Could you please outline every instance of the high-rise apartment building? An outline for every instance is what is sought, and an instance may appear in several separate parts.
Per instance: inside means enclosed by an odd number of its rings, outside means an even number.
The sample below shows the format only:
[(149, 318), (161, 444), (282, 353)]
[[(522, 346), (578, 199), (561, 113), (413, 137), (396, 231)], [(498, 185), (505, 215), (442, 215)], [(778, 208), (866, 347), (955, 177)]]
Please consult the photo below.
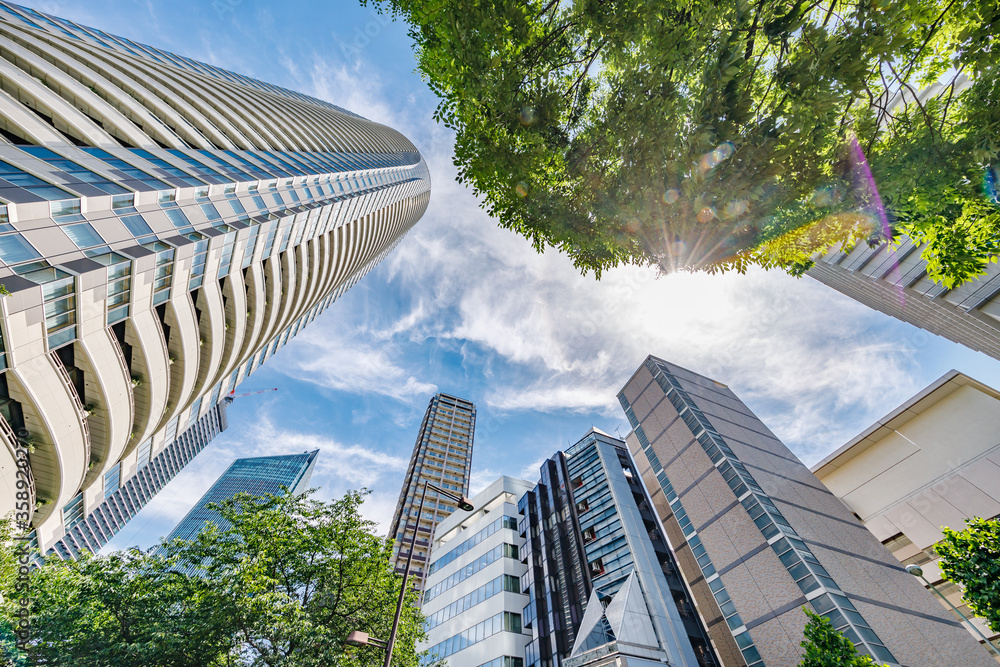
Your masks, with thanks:
[(535, 485), (526, 481), (502, 476), (470, 500), (476, 509), (471, 513), (459, 511), (442, 520), (435, 531), (423, 597), (422, 610), (426, 618), (427, 639), (418, 645), (418, 651), (428, 651), (424, 664), (445, 659), (450, 667), (522, 667), (525, 646), (530, 638), (522, 626), (521, 615), (529, 599), (520, 586), (526, 567), (520, 560), (517, 509), (518, 499)]
[(594, 428), (577, 443), (542, 463), (540, 483), (519, 501), (521, 535), (525, 541), (521, 556), (528, 567), (522, 583), (530, 600), (524, 611), (523, 626), (532, 632), (524, 654), (527, 667), (595, 667), (599, 665), (648, 665), (658, 663), (681, 667), (715, 666), (719, 663), (657, 520), (635, 465), (624, 442)]
[[(0, 413), (0, 476), (12, 469), (18, 440), (30, 450), (32, 527), (43, 554), (103, 506), (106, 497), (125, 485), (217, 407), (221, 399), (381, 260), (422, 215), (429, 198), (428, 169), (414, 146), (396, 131), (317, 99), (50, 15), (0, 1), (0, 281), (11, 294), (0, 300)], [(116, 508), (106, 509), (117, 517), (94, 534), (98, 547), (120, 526)], [(0, 516), (14, 508), (7, 492), (0, 493)], [(179, 459), (156, 474), (172, 476)]]
[(165, 540), (170, 541), (175, 539), (194, 540), (198, 533), (209, 523), (216, 525), (222, 531), (229, 527), (228, 523), (207, 506), (212, 503), (220, 503), (240, 493), (247, 493), (257, 496), (282, 494), (285, 488), (294, 495), (308, 490), (319, 449), (298, 454), (245, 458), (235, 460), (175, 527)]
[(836, 248), (817, 258), (808, 275), (869, 307), (1000, 360), (1000, 265), (988, 263), (985, 275), (950, 290), (932, 281), (926, 274), (926, 262), (920, 255), (923, 247), (905, 237), (897, 249), (885, 244), (872, 248), (861, 242), (848, 253)]
[(844, 503), (903, 565), (919, 565), (926, 580), (987, 638), (1000, 645), (1000, 635), (992, 632), (983, 620), (975, 617), (963, 600), (963, 588), (943, 579), (934, 545), (942, 539), (941, 526), (964, 530), (966, 517), (1000, 518), (1000, 392), (956, 371), (952, 370), (811, 468), (819, 480)]
[(725, 385), (650, 356), (618, 395), (633, 430), (627, 441), (701, 614), (724, 665), (792, 667), (800, 663), (806, 605), (828, 618), (863, 652), (886, 664), (943, 667), (957, 664), (996, 667), (989, 655), (851, 513)]
[(428, 482), (462, 495), (468, 495), (476, 415), (476, 408), (470, 401), (446, 394), (440, 393), (431, 398), (419, 431), (405, 476), (389, 533), (395, 540), (393, 555), (395, 570), (401, 574), (405, 568), (411, 539), (416, 531), (416, 538), (409, 580), (416, 591), (421, 591), (426, 576), (431, 540), (438, 523), (455, 511), (457, 506), (454, 501), (428, 488), (418, 525), (416, 515), (424, 489), (423, 483)]

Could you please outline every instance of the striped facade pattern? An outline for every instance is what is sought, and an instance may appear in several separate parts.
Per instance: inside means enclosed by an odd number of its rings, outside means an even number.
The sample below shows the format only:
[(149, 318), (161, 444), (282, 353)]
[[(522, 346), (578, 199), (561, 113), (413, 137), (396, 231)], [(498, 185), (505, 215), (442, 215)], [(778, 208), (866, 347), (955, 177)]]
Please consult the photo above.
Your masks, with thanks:
[(896, 249), (884, 244), (873, 249), (862, 243), (848, 252), (837, 248), (817, 258), (808, 275), (859, 302), (881, 312), (1000, 360), (1000, 264), (987, 264), (985, 275), (949, 290), (927, 277), (926, 262), (920, 255), (924, 247), (907, 238)]
[(0, 516), (15, 508), (12, 454), (19, 441), (31, 451), (33, 527), (43, 553), (62, 538), (67, 525), (90, 515), (117, 488), (207, 414), (233, 389), (391, 252), (426, 209), (430, 192), (428, 168), (412, 143), (398, 132), (322, 101), (10, 3), (0, 3), (0, 281), (11, 294), (1, 300), (0, 412)]

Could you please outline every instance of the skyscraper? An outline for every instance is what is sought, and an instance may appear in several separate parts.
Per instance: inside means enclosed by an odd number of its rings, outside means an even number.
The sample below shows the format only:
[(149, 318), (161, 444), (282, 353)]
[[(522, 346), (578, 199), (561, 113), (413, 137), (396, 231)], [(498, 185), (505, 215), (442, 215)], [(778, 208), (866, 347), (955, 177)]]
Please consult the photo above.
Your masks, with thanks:
[(166, 539), (193, 540), (206, 524), (211, 523), (224, 531), (229, 525), (217, 513), (207, 507), (211, 503), (219, 503), (241, 493), (247, 493), (258, 496), (270, 494), (281, 495), (283, 487), (293, 494), (301, 493), (309, 488), (309, 484), (319, 450), (299, 454), (244, 458), (235, 460), (176, 526)]
[(409, 544), (415, 530), (417, 535), (412, 562), (410, 580), (416, 590), (421, 591), (426, 573), (432, 536), (438, 523), (453, 512), (457, 506), (452, 500), (440, 496), (432, 490), (428, 490), (418, 526), (415, 517), (423, 489), (423, 482), (429, 482), (463, 495), (468, 495), (476, 413), (473, 402), (440, 392), (430, 400), (422, 422), (405, 476), (389, 533), (395, 540), (393, 556), (396, 571), (402, 573), (409, 553)]
[(542, 481), (519, 501), (521, 535), (525, 540), (521, 558), (529, 565), (523, 582), (530, 599), (524, 610), (523, 625), (532, 635), (524, 653), (527, 667), (585, 667), (598, 664), (643, 665), (664, 663), (679, 667), (703, 667), (719, 665), (667, 543), (625, 443), (594, 428), (577, 443), (542, 464)]
[(836, 248), (817, 258), (814, 266), (807, 272), (811, 277), (874, 309), (1000, 360), (1000, 265), (988, 264), (984, 276), (949, 290), (931, 280), (926, 273), (926, 262), (920, 255), (923, 247), (906, 238), (897, 249), (885, 244), (872, 248), (861, 242), (848, 253)]
[[(32, 527), (42, 553), (52, 550), (68, 530), (85, 521), (113, 494), (209, 414), (217, 413), (220, 400), (388, 254), (422, 215), (429, 199), (429, 171), (415, 147), (398, 132), (323, 101), (31, 9), (0, 2), (0, 281), (11, 294), (0, 300), (0, 413), (0, 476), (12, 468), (18, 440), (30, 450)], [(88, 548), (101, 546), (119, 526), (124, 513), (113, 522), (95, 522)], [(149, 498), (145, 492), (125, 499), (130, 516)], [(179, 458), (156, 471), (164, 483), (178, 470)], [(0, 516), (14, 508), (7, 494), (0, 494)]]
[(944, 667), (954, 665), (996, 666), (987, 653), (931, 596), (829, 490), (810, 472), (725, 385), (650, 356), (618, 395), (634, 431), (626, 438), (683, 572), (723, 664), (776, 667), (799, 665), (806, 604), (832, 621), (863, 653), (873, 655), (881, 664)]

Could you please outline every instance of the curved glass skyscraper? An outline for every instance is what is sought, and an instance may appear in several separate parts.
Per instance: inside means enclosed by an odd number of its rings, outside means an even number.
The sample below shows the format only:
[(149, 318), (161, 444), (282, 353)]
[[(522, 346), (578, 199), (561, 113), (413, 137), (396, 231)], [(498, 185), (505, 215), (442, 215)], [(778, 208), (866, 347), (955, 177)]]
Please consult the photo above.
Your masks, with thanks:
[[(238, 384), (388, 254), (426, 209), (430, 187), (427, 167), (413, 144), (398, 132), (323, 101), (23, 7), (0, 2), (0, 281), (11, 294), (0, 300), (0, 441), (0, 516), (26, 503), (36, 508), (30, 522), (42, 552), (98, 548), (156, 492), (140, 478), (165, 483), (193, 454), (178, 458), (173, 448), (191, 428), (204, 435), (187, 438), (194, 453), (225, 425), (220, 402)], [(15, 467), (19, 444), (30, 451), (31, 487), (16, 497)]]

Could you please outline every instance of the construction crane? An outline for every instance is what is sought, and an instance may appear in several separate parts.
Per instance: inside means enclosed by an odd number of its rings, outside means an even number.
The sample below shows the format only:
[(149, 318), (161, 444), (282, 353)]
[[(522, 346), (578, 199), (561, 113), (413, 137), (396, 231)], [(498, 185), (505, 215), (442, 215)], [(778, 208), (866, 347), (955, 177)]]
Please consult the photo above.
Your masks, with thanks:
[(277, 391), (277, 388), (270, 388), (266, 389), (238, 394), (235, 394), (235, 390), (225, 397), (225, 403), (230, 406), (236, 398), (259, 394), (264, 393), (271, 391)]

